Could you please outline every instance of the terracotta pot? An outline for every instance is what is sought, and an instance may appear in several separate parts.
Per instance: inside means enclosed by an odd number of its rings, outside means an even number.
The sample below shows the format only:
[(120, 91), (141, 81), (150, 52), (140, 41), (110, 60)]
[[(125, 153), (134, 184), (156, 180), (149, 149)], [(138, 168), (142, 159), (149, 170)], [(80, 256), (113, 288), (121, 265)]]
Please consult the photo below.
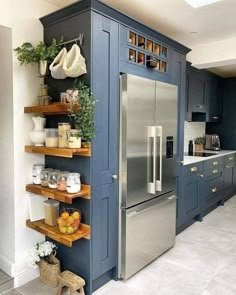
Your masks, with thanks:
[(195, 144), (195, 152), (202, 151), (203, 149), (203, 145), (201, 144)]

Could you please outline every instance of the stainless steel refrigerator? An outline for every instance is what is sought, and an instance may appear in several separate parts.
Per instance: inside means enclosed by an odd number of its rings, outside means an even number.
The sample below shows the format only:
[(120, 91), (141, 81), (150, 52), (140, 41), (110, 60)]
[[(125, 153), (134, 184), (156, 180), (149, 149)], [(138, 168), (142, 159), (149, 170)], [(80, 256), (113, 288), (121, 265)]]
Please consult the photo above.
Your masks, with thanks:
[(120, 142), (120, 233), (119, 273), (120, 278), (127, 279), (135, 273), (174, 245), (175, 241), (176, 219), (176, 161), (177, 107), (177, 86), (143, 78), (128, 74), (122, 74), (121, 79)]

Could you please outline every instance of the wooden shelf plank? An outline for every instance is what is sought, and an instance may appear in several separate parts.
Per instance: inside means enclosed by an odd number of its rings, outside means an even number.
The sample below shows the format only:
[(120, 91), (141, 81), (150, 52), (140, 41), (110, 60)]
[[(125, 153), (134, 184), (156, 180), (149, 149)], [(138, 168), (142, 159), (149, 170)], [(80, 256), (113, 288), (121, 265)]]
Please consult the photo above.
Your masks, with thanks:
[(27, 228), (28, 227), (37, 231), (54, 240), (69, 247), (72, 247), (72, 243), (77, 240), (83, 238), (90, 239), (90, 226), (85, 224), (80, 224), (79, 230), (76, 233), (68, 235), (64, 234), (60, 232), (57, 226), (53, 226), (53, 227), (46, 224), (45, 225), (44, 219), (33, 222), (29, 220), (26, 221)]
[(58, 102), (55, 103), (52, 103), (48, 105), (43, 105), (29, 106), (24, 108), (24, 113), (41, 113), (46, 115), (50, 115), (69, 114), (70, 103), (63, 104)]
[(40, 185), (32, 184), (27, 184), (26, 187), (26, 191), (29, 192), (40, 195), (63, 202), (70, 204), (72, 204), (73, 199), (77, 198), (81, 198), (90, 199), (90, 185), (86, 185), (84, 184), (81, 185), (81, 191), (77, 193), (73, 194), (56, 190), (57, 189), (52, 189), (48, 187), (44, 187)]
[(68, 147), (67, 149), (61, 148), (53, 148), (42, 146), (25, 146), (25, 152), (31, 153), (35, 153), (53, 156), (63, 157), (67, 158), (71, 158), (76, 155), (77, 156), (87, 156), (87, 157), (91, 156), (91, 149), (89, 148), (70, 149)]

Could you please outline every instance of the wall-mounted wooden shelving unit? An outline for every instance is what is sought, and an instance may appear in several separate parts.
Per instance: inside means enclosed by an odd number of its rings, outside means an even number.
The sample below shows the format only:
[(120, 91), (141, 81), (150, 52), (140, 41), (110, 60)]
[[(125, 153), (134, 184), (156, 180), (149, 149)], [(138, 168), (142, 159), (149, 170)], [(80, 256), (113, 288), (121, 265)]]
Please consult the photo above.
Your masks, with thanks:
[(62, 115), (69, 114), (70, 103), (63, 104), (61, 103), (56, 102), (58, 103), (52, 103), (48, 105), (43, 105), (29, 106), (24, 108), (24, 113), (41, 113), (45, 115)]
[(73, 156), (83, 156), (90, 157), (91, 155), (91, 151), (90, 147), (88, 148), (71, 149), (67, 148), (68, 149), (62, 148), (51, 148), (43, 146), (33, 146), (29, 145), (31, 146), (25, 146), (25, 152), (32, 153), (36, 153), (46, 155), (61, 157), (69, 158), (73, 158)]
[(57, 226), (53, 226), (53, 227), (46, 224), (45, 225), (44, 219), (33, 222), (29, 220), (26, 221), (26, 226), (45, 235), (46, 236), (56, 241), (69, 247), (72, 247), (73, 242), (82, 238), (89, 239), (90, 239), (90, 226), (85, 224), (80, 224), (79, 230), (76, 233), (68, 235), (64, 234), (60, 232)]
[(73, 199), (78, 198), (90, 199), (90, 185), (87, 185), (83, 184), (82, 183), (80, 192), (73, 194), (72, 194), (54, 189), (52, 189), (48, 187), (44, 187), (40, 185), (31, 184), (27, 184), (26, 187), (26, 191), (29, 192), (36, 194), (41, 195), (48, 198), (57, 200), (65, 203), (72, 204)]

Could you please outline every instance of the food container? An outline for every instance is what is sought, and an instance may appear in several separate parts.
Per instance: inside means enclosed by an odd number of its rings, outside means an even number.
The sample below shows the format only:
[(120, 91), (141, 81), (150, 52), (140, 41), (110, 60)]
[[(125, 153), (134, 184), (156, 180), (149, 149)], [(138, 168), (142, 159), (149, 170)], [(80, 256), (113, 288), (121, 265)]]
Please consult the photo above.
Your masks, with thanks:
[(61, 212), (60, 216), (57, 220), (57, 222), (59, 229), (60, 232), (66, 234), (72, 234), (76, 232), (79, 228), (80, 223), (81, 219), (81, 213), (78, 209), (72, 208), (64, 208)]
[(41, 84), (39, 90), (39, 96), (48, 96), (48, 86), (45, 84)]
[(81, 148), (81, 130), (76, 129), (72, 129), (67, 131), (67, 136), (68, 148)]
[(76, 193), (80, 191), (81, 190), (81, 186), (80, 175), (79, 173), (69, 173), (67, 177), (67, 192), (70, 193)]
[(61, 103), (66, 103), (67, 101), (67, 93), (65, 92), (61, 92), (60, 95), (60, 99)]
[(70, 172), (64, 171), (63, 171), (58, 175), (57, 182), (57, 189), (60, 191), (66, 191), (67, 189), (67, 177), (69, 173)]
[(45, 223), (51, 226), (55, 226), (57, 223), (57, 219), (59, 215), (59, 206), (60, 202), (55, 200), (46, 200), (45, 202), (44, 200), (45, 216)]
[(70, 123), (58, 123), (58, 130), (59, 138), (58, 147), (61, 148), (66, 148), (68, 147), (67, 138), (67, 131), (71, 129), (71, 127)]
[(61, 172), (62, 171), (56, 170), (52, 170), (54, 171), (49, 172), (48, 179), (48, 184), (49, 188), (56, 189), (57, 189), (57, 179)]
[(32, 170), (32, 180), (33, 184), (41, 184), (41, 171), (44, 169), (45, 165), (43, 164), (34, 164)]
[(48, 147), (58, 147), (59, 138), (58, 135), (58, 129), (54, 128), (47, 128), (49, 129), (45, 129), (45, 146)]
[(53, 171), (53, 169), (49, 168), (44, 169), (42, 170), (40, 175), (41, 181), (41, 186), (47, 187), (48, 185), (48, 179), (49, 173)]

